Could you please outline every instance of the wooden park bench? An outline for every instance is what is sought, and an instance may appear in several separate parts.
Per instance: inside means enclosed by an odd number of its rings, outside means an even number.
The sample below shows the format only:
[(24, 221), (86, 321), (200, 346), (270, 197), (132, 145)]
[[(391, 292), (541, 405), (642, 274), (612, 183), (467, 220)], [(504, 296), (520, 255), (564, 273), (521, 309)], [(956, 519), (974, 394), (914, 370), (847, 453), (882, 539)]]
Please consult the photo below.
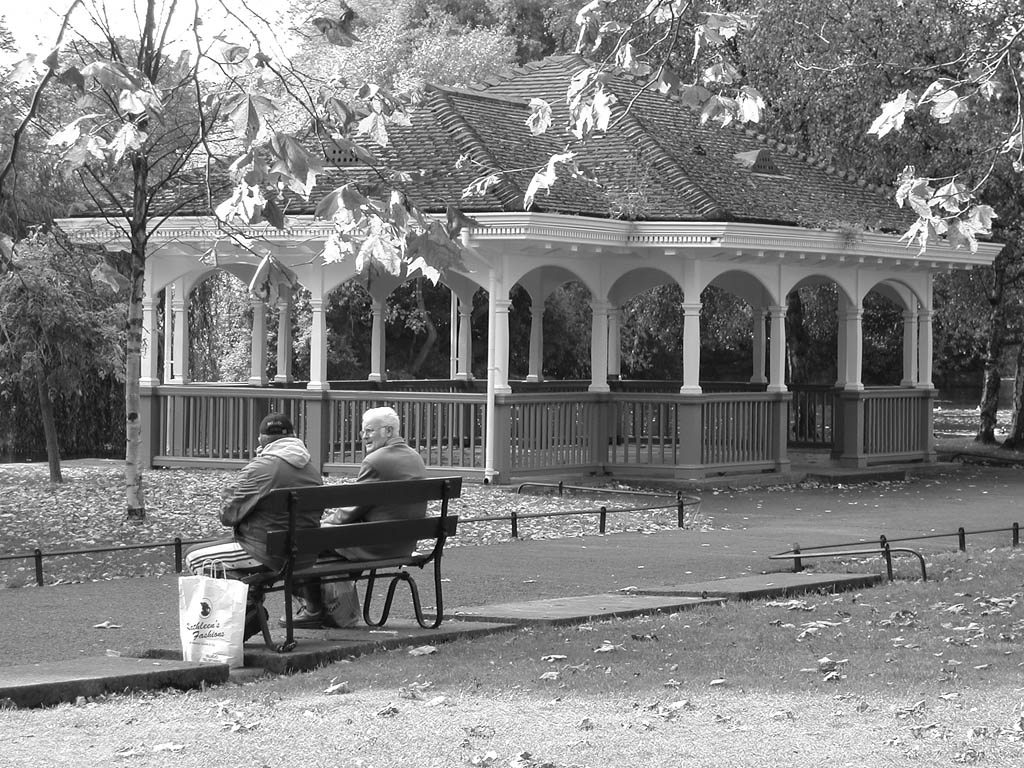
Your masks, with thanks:
[[(242, 579), (249, 584), (251, 599), (256, 608), (265, 645), (279, 652), (287, 652), (295, 647), (292, 600), (296, 588), (316, 578), (322, 583), (366, 580), (362, 612), (364, 621), (371, 626), (383, 626), (388, 618), (398, 582), (404, 581), (409, 584), (417, 623), (424, 628), (438, 628), (443, 618), (441, 558), (446, 539), (455, 534), (459, 516), (448, 514), (449, 500), (461, 496), (462, 477), (437, 478), (278, 489), (267, 496), (267, 504), (279, 505), (279, 512), (289, 520), (287, 529), (268, 531), (267, 554), (275, 558), (286, 558), (281, 570), (257, 573)], [(384, 500), (389, 504), (401, 504), (440, 501), (440, 514), (422, 519), (356, 523), (315, 528), (296, 528), (296, 519), (300, 514), (342, 507), (372, 505)], [(304, 561), (335, 549), (397, 543), (402, 541), (431, 542), (429, 551), (415, 551), (409, 556), (375, 560), (353, 561), (330, 556), (320, 557), (313, 566), (295, 569), (296, 560)], [(284, 591), (286, 640), (276, 645), (272, 640), (263, 601), (266, 593)], [(432, 563), (437, 611), (431, 620), (424, 616), (417, 586), (409, 569), (422, 568)], [(371, 607), (374, 585), (378, 579), (390, 580), (379, 619), (372, 619)]]

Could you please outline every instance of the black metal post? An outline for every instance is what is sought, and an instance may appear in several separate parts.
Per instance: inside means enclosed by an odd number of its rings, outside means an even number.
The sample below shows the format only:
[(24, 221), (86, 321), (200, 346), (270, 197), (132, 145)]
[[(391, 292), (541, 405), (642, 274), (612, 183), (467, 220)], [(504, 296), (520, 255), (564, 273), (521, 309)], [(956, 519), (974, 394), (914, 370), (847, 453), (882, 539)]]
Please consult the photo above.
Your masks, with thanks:
[(37, 548), (34, 551), (36, 582), (38, 586), (44, 586), (43, 567), (43, 554), (41, 549)]
[(792, 551), (794, 555), (794, 559), (793, 572), (799, 572), (803, 570), (802, 561), (799, 556), (800, 552), (800, 546), (798, 543), (794, 543)]
[(1018, 522), (1014, 522), (1012, 528), (1012, 546), (1015, 547), (1019, 546), (1020, 542), (1020, 526)]
[(966, 552), (966, 530), (961, 526), (958, 530), (958, 544), (960, 552)]
[(600, 506), (600, 512), (599, 533), (604, 534), (606, 530), (607, 508), (604, 506)]
[(181, 574), (183, 569), (182, 542), (180, 537), (174, 537), (174, 552), (175, 572)]
[(559, 481), (558, 486), (558, 494), (560, 497), (563, 495), (564, 487), (564, 481)]
[(517, 513), (515, 509), (513, 509), (510, 514), (511, 526), (511, 535), (513, 539), (518, 538), (518, 518)]
[(887, 576), (890, 583), (893, 579), (892, 557), (889, 545), (887, 541), (883, 546), (883, 556), (886, 562)]
[(685, 528), (685, 504), (684, 504), (681, 491), (677, 491), (676, 495), (677, 513), (677, 527), (681, 529)]

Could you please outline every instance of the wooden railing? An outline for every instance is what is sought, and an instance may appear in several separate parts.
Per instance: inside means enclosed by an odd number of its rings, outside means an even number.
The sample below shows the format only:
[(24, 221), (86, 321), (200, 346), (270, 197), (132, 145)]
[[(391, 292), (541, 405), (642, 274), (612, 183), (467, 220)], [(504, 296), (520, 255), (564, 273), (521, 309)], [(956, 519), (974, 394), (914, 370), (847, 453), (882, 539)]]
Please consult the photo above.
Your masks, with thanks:
[[(359, 432), (364, 410), (385, 404), (398, 410), (406, 439), (435, 471), (457, 469), (472, 477), (493, 468), (501, 482), (541, 475), (611, 471), (623, 475), (681, 478), (754, 471), (782, 471), (789, 466), (785, 440), (792, 434), (791, 413), (809, 414), (810, 432), (819, 445), (840, 435), (844, 440), (833, 449), (842, 462), (863, 464), (885, 460), (929, 460), (932, 390), (890, 388), (832, 393), (836, 406), (829, 402), (830, 389), (798, 389), (796, 393), (738, 392), (687, 394), (676, 392), (512, 392), (495, 398), (493, 462), (487, 467), (486, 394), (481, 392), (418, 392), (374, 389), (317, 391), (298, 388), (195, 385), (164, 385), (144, 392), (142, 417), (152, 465), (237, 467), (253, 456), (260, 419), (273, 409), (289, 414), (318, 464), (328, 473), (353, 473), (363, 456)], [(799, 407), (789, 404), (794, 397), (801, 397)]]
[(932, 413), (934, 393), (930, 390), (922, 390), (902, 388), (866, 389), (864, 401), (864, 431), (863, 452), (870, 457), (879, 456), (889, 457), (923, 456), (930, 450)]
[(358, 464), (363, 456), (359, 436), (362, 414), (368, 408), (386, 406), (394, 408), (398, 412), (405, 440), (420, 453), (429, 467), (484, 468), (484, 432), (486, 399), (483, 395), (471, 394), (392, 392), (366, 393), (330, 391), (328, 395), (328, 434), (327, 464), (335, 465)]
[(585, 393), (513, 394), (505, 398), (509, 417), (509, 463), (511, 469), (517, 476), (589, 468), (599, 464), (594, 447), (595, 427), (599, 419), (603, 418), (597, 396)]

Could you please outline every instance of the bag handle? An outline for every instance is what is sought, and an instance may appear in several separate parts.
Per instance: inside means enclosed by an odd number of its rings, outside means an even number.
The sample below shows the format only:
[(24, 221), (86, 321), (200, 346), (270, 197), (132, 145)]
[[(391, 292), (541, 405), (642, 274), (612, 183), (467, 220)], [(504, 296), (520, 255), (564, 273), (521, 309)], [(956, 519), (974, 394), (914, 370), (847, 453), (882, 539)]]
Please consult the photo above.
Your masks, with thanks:
[[(203, 562), (200, 575), (212, 578), (218, 578), (227, 579), (227, 569), (225, 563), (219, 560), (207, 560)], [(218, 576), (218, 567), (220, 571), (220, 576)]]

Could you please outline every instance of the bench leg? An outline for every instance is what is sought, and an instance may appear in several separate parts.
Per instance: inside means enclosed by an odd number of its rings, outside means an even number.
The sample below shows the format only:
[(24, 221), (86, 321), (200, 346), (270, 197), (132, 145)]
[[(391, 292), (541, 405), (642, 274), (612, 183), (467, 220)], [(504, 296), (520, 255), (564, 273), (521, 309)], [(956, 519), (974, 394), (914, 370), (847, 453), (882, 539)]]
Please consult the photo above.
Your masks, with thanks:
[(385, 624), (389, 616), (395, 593), (399, 581), (405, 581), (409, 586), (417, 623), (424, 628), (434, 629), (440, 625), (442, 618), (442, 596), (440, 583), (436, 584), (436, 594), (438, 606), (438, 610), (433, 622), (428, 622), (423, 613), (418, 588), (413, 578), (406, 570), (391, 579), (388, 588), (380, 618), (375, 621), (371, 616), (370, 609), (374, 583), (377, 579), (372, 571), (367, 578), (366, 592), (363, 608), (363, 619), (370, 626), (379, 627)]

